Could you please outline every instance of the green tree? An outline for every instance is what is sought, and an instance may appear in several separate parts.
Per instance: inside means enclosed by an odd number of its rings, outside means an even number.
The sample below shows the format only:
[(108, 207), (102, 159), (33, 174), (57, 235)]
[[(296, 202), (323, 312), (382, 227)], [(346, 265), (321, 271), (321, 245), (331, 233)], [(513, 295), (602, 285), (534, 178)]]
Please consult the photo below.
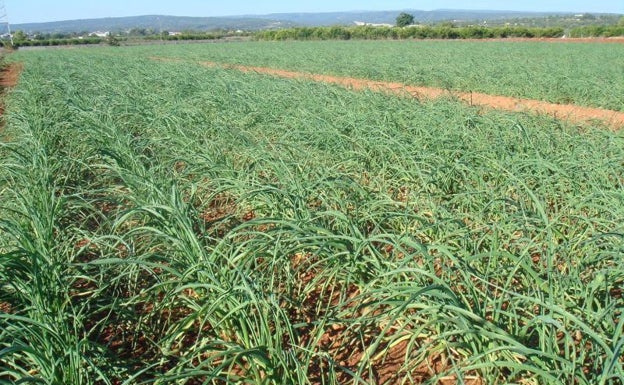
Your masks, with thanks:
[(111, 46), (120, 46), (120, 42), (118, 38), (112, 33), (109, 33), (109, 34), (106, 39), (107, 44)]
[(27, 41), (28, 37), (23, 31), (19, 30), (13, 33), (13, 40), (19, 42)]
[(624, 26), (624, 16), (623, 16), (619, 19), (619, 23), (617, 24)]
[(397, 27), (403, 27), (414, 24), (414, 16), (410, 14), (403, 12), (396, 18), (396, 23)]

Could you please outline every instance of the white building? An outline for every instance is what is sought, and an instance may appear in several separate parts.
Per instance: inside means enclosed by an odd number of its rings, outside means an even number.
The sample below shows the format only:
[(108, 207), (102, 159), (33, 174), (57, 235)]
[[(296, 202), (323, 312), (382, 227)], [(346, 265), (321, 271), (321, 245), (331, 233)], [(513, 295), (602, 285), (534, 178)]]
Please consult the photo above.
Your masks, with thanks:
[(356, 26), (363, 26), (382, 27), (391, 27), (394, 25), (390, 24), (382, 23), (380, 24), (363, 22), (361, 21), (355, 21)]
[(88, 35), (93, 37), (93, 36), (105, 38), (109, 36), (110, 34), (110, 32), (109, 31), (103, 32), (99, 31), (95, 31), (95, 32), (88, 33), (90, 34)]

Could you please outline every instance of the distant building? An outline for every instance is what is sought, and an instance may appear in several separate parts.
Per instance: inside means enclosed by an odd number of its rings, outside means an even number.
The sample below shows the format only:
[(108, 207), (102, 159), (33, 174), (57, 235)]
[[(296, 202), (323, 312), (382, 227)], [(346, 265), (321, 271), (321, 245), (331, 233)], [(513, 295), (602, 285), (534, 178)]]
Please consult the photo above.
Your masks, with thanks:
[(170, 32), (172, 31), (168, 32), (168, 35), (171, 36), (178, 36), (182, 35), (182, 32)]
[(374, 23), (370, 23), (358, 21), (355, 21), (356, 26), (363, 26), (382, 27), (393, 27), (393, 25), (392, 24), (380, 23), (381, 24)]
[(109, 31), (103, 32), (100, 31), (90, 32), (89, 35), (91, 37), (98, 37), (105, 38), (109, 36), (110, 34), (110, 32)]

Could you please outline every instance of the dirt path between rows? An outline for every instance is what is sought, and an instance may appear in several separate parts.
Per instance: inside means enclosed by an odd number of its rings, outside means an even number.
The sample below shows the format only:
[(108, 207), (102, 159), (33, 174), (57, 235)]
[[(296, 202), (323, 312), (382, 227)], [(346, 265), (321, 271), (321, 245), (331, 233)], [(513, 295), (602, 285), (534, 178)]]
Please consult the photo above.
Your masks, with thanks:
[(3, 90), (13, 87), (17, 84), (21, 73), (23, 69), (23, 65), (20, 63), (12, 63), (3, 68), (0, 72), (0, 88)]
[(211, 62), (202, 62), (201, 64), (214, 67), (216, 66), (234, 69), (244, 72), (252, 72), (286, 78), (310, 80), (338, 85), (355, 90), (369, 89), (375, 91), (388, 92), (396, 94), (408, 94), (420, 100), (435, 99), (445, 96), (455, 97), (471, 105), (516, 112), (530, 112), (549, 115), (555, 118), (569, 121), (575, 123), (584, 123), (594, 121), (601, 121), (612, 129), (624, 129), (624, 112), (565, 104), (558, 104), (535, 100), (491, 95), (482, 93), (453, 91), (431, 87), (414, 86), (393, 82), (386, 82), (318, 74), (313, 74), (262, 67), (222, 64)]
[(21, 73), (23, 69), (23, 65), (20, 63), (10, 63), (0, 70), (0, 116), (4, 111), (4, 105), (3, 101), (6, 94), (6, 90), (11, 88), (17, 85)]
[[(586, 123), (594, 121), (598, 121), (615, 130), (624, 129), (624, 112), (575, 105), (551, 103), (537, 100), (491, 95), (482, 93), (454, 91), (439, 88), (407, 85), (403, 83), (375, 81), (367, 79), (361, 79), (318, 74), (314, 74), (263, 67), (247, 66), (203, 61), (199, 63), (206, 66), (232, 69), (247, 73), (251, 72), (285, 78), (308, 80), (338, 85), (355, 90), (370, 89), (370, 90), (402, 95), (408, 94), (420, 100), (429, 100), (444, 97), (454, 97), (474, 106), (516, 112), (529, 112), (548, 115), (555, 118), (575, 123)], [(178, 59), (167, 59), (153, 56), (153, 60), (172, 61), (178, 61)]]
[[(23, 69), (23, 64), (19, 63), (12, 63), (7, 65), (0, 70), (0, 118), (1, 118), (4, 113), (5, 105), (4, 100), (6, 96), (7, 90), (13, 87), (18, 83), (20, 75)], [(0, 133), (4, 130), (4, 121), (0, 119)], [(0, 308), (1, 311), (1, 305)]]

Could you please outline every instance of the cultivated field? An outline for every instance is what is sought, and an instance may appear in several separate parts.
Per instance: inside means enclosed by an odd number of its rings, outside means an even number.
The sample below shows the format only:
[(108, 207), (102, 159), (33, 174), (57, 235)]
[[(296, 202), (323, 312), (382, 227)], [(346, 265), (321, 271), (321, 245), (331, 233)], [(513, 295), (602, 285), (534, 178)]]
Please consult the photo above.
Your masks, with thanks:
[[(200, 61), (240, 63), (408, 82), (418, 82), (466, 89), (606, 107), (622, 111), (623, 64), (608, 61), (623, 52), (619, 45), (440, 42), (268, 43), (89, 49), (17, 52), (9, 60), (23, 62), (21, 81), (7, 96), (0, 148), (0, 383), (91, 384), (503, 384), (622, 384), (624, 339), (624, 132), (609, 131), (599, 124), (579, 126), (544, 116), (480, 110), (450, 98), (421, 102), (405, 97), (201, 65)], [(364, 60), (381, 46), (383, 55)], [(152, 57), (184, 59), (165, 62)]]
[(193, 60), (270, 67), (283, 69), (396, 82), (456, 90), (477, 92), (542, 100), (555, 103), (568, 103), (624, 111), (624, 44), (618, 44), (490, 41), (484, 42), (444, 41), (368, 41), (335, 42), (255, 42), (232, 45), (220, 44), (198, 46), (182, 45), (163, 51), (157, 47), (145, 47), (139, 51), (147, 55)]

